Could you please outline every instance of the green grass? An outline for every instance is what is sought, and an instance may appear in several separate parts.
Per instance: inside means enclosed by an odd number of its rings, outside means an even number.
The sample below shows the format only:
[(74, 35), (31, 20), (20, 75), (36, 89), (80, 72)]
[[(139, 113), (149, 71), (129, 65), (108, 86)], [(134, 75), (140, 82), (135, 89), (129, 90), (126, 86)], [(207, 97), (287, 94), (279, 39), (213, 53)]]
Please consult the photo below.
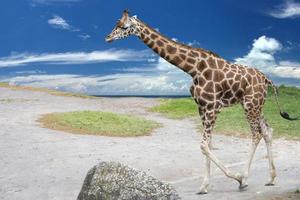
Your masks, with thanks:
[(9, 88), (9, 89), (18, 90), (26, 90), (40, 92), (45, 92), (52, 95), (59, 96), (73, 97), (84, 98), (96, 98), (96, 97), (88, 95), (77, 93), (66, 92), (55, 90), (44, 88), (32, 87), (28, 86), (10, 85), (9, 83), (5, 82), (0, 82), (0, 87)]
[(193, 117), (196, 116), (197, 110), (197, 105), (192, 98), (179, 98), (177, 99), (163, 99), (161, 100), (161, 104), (157, 106), (155, 106), (149, 109), (149, 110), (153, 112), (157, 112), (161, 113), (169, 118), (174, 119), (181, 119), (189, 117)]
[(108, 136), (112, 136), (127, 137), (136, 136), (149, 135), (153, 129), (159, 127), (158, 123), (138, 117), (131, 116), (111, 113), (106, 112), (92, 111), (75, 111), (77, 112), (53, 113), (44, 115), (38, 120), (44, 127), (56, 130), (80, 134), (87, 134)]
[[(240, 104), (227, 108), (223, 108), (221, 112), (218, 116), (216, 124), (215, 129), (217, 133), (227, 134), (239, 136), (250, 135), (250, 129), (245, 117), (244, 112)], [(291, 139), (300, 139), (300, 121), (289, 121), (284, 119), (279, 115), (278, 111), (272, 92), (269, 92), (264, 108), (264, 114), (266, 118), (274, 130), (274, 137), (283, 137)], [(170, 118), (177, 119), (182, 119), (188, 117), (197, 117), (198, 113), (197, 106), (193, 99), (189, 98), (184, 98), (180, 99), (167, 99), (161, 100), (161, 104), (157, 106), (150, 108), (151, 111), (161, 113), (166, 116)], [(300, 115), (300, 90), (294, 87), (279, 86), (279, 100), (284, 110), (288, 112), (292, 116), (296, 116)], [(199, 124), (201, 124), (199, 117)]]

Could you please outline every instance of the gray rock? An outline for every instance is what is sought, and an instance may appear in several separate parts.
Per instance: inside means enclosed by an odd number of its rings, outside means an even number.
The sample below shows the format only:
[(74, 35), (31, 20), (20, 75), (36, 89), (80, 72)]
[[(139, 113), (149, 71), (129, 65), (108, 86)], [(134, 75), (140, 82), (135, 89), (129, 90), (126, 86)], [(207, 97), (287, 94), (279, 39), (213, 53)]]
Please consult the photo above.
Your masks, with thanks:
[(168, 184), (162, 182), (148, 175), (144, 172), (138, 171), (122, 164), (114, 162), (101, 162), (88, 171), (87, 175), (85, 179), (81, 190), (77, 199), (80, 200), (174, 200), (181, 199), (176, 192), (173, 187)]

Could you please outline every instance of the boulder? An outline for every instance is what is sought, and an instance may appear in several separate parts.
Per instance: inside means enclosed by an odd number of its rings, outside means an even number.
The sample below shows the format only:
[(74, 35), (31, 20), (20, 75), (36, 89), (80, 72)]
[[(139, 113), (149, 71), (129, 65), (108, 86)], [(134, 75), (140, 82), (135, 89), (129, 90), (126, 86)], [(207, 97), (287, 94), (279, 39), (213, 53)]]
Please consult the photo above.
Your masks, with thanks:
[(82, 188), (78, 196), (77, 200), (175, 200), (180, 199), (177, 193), (172, 186), (169, 185), (158, 180), (153, 177), (148, 175), (144, 172), (136, 170), (125, 165), (115, 162), (101, 162), (89, 170), (84, 181)]

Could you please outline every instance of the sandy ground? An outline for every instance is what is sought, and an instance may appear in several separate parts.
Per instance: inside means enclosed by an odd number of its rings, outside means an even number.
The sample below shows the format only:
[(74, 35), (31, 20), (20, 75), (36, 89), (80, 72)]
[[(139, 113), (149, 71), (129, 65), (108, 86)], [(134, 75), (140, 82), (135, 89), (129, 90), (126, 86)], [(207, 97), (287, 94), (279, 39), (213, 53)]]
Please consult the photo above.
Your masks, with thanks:
[[(214, 166), (209, 195), (196, 195), (203, 177), (204, 168), (203, 159), (199, 145), (201, 136), (196, 129), (196, 124), (192, 119), (180, 120), (167, 119), (158, 114), (146, 112), (146, 108), (158, 103), (157, 99), (133, 98), (111, 98), (85, 99), (54, 96), (41, 92), (20, 91), (0, 88), (0, 199), (11, 200), (19, 199), (26, 200), (40, 199), (63, 200), (76, 199), (87, 171), (100, 161), (112, 160), (121, 162), (145, 171), (154, 176), (175, 186), (183, 199), (193, 200), (200, 199), (206, 200), (221, 199), (239, 200), (244, 199), (274, 199), (278, 200), (280, 196), (284, 199), (300, 199), (300, 195), (290, 194), (300, 187), (300, 142), (279, 139), (274, 141), (274, 149), (275, 161), (278, 172), (277, 186), (267, 187), (263, 186), (268, 178), (268, 168), (264, 143), (260, 144), (251, 170), (248, 189), (242, 192), (238, 191), (238, 183), (225, 177), (221, 171)], [(75, 135), (43, 128), (35, 121), (41, 114), (53, 112), (72, 111), (77, 110), (98, 110), (133, 114), (160, 122), (163, 126), (155, 130), (151, 136), (147, 136), (135, 138), (116, 138), (96, 136)], [(214, 135), (213, 141), (214, 151), (219, 158), (225, 162), (230, 169), (237, 171), (242, 171), (249, 147), (249, 140), (219, 135)]]

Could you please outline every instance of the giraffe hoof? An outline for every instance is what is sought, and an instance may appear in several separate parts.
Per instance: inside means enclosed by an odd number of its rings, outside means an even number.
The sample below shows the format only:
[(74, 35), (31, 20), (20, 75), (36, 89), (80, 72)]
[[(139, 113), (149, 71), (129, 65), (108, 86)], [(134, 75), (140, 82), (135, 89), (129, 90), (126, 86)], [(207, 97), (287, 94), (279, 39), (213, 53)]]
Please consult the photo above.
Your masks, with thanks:
[(201, 195), (209, 193), (206, 191), (208, 190), (204, 191), (200, 191), (195, 194), (200, 195)]
[(266, 183), (265, 186), (274, 186), (276, 184), (272, 183)]
[(247, 188), (248, 186), (248, 184), (246, 183), (242, 184), (240, 184), (239, 189), (239, 190), (243, 190)]
[(240, 188), (243, 184), (243, 176), (240, 174), (238, 173), (234, 176), (236, 177), (235, 180), (238, 181), (239, 185), (240, 185)]

